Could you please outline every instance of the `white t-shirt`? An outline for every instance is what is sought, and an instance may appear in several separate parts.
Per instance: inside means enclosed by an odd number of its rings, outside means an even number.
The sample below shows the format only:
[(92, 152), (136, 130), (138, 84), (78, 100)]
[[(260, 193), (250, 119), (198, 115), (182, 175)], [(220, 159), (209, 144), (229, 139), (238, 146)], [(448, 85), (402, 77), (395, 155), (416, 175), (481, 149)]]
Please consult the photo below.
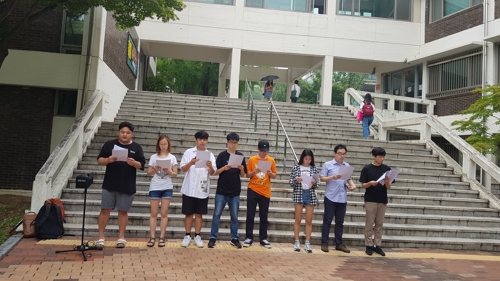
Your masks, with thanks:
[[(152, 178), (151, 181), (149, 190), (152, 191), (160, 190), (173, 189), (173, 185), (171, 177), (168, 175), (162, 170), (159, 170), (161, 171), (155, 173)], [(171, 164), (171, 167), (178, 164), (176, 158), (171, 154), (170, 154), (164, 158), (161, 158), (157, 155), (159, 154), (155, 154), (150, 157), (149, 164), (150, 167), (155, 167), (156, 165), (156, 160), (160, 159), (163, 160), (170, 160)]]
[[(310, 176), (310, 166), (305, 167), (305, 166), (300, 165), (300, 168), (301, 174), (307, 174), (305, 175)], [(310, 189), (310, 187), (303, 183), (302, 184), (302, 190), (303, 188), (305, 190)]]
[(298, 91), (296, 93), (296, 98), (298, 98), (300, 94), (300, 90), (301, 90), (300, 86), (299, 86), (296, 84), (295, 83), (292, 87), (292, 91), (294, 90)]
[[(185, 175), (181, 190), (181, 193), (188, 196), (203, 199), (207, 198), (209, 196), (210, 188), (210, 183), (209, 168), (195, 168), (195, 165), (192, 165)], [(195, 147), (186, 150), (183, 155), (181, 161), (180, 166), (182, 167), (186, 165), (191, 160), (196, 157), (197, 148)], [(210, 160), (212, 163), (213, 170), (217, 170), (216, 165), (216, 161), (213, 153), (210, 153)]]

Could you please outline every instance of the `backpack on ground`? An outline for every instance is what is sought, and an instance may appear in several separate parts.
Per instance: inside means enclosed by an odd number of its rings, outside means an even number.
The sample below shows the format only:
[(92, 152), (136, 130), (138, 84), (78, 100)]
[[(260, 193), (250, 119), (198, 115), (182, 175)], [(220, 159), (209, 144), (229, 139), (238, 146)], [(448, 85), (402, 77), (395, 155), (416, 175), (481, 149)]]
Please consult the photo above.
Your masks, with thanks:
[(372, 105), (371, 103), (369, 104), (364, 104), (362, 108), (363, 113), (363, 117), (368, 117), (373, 116), (374, 110)]
[(35, 221), (37, 214), (34, 212), (27, 212), (23, 215), (22, 219), (23, 229), (23, 237), (26, 238), (30, 238), (35, 237)]
[(62, 212), (63, 208), (56, 204), (51, 202), (57, 202), (57, 200), (49, 199), (45, 203), (40, 209), (37, 216), (35, 220), (35, 233), (37, 239), (55, 239), (60, 237), (64, 235), (63, 218)]
[(53, 204), (59, 206), (61, 210), (62, 219), (65, 223), (65, 212), (64, 207), (61, 200), (58, 198), (50, 198), (52, 199), (47, 199), (45, 202), (45, 204)]

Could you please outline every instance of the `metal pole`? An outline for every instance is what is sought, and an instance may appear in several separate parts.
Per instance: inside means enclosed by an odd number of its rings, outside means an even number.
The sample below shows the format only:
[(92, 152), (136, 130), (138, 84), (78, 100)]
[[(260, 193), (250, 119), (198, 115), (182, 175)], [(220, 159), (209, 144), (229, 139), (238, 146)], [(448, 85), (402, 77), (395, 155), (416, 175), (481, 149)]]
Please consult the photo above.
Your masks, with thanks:
[[(254, 132), (256, 132), (257, 128), (258, 111), (255, 111), (255, 117), (254, 128)], [(252, 111), (253, 113), (253, 108)]]
[(247, 88), (246, 86), (247, 90), (247, 109), (251, 108), (250, 107), (250, 91), (248, 91), (248, 86), (246, 83)]
[(254, 105), (252, 101), (251, 108), (251, 113), (250, 120), (253, 120), (253, 117)]
[(270, 108), (269, 106), (270, 112), (269, 127), (269, 132), (271, 132), (272, 120), (272, 104), (270, 104)]
[(286, 159), (287, 145), (287, 140), (285, 137), (284, 144), (284, 156)]
[(277, 120), (276, 135), (276, 147), (278, 151), (278, 139), (279, 125), (279, 120)]

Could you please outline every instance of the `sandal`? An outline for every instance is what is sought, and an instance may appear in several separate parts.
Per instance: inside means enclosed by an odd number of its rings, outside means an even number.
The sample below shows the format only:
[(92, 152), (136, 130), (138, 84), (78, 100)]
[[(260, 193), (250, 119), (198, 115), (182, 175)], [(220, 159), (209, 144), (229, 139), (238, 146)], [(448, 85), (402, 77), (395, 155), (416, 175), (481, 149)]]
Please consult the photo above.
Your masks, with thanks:
[(104, 248), (105, 246), (105, 240), (103, 239), (99, 239), (95, 241), (95, 246), (97, 246), (99, 248)]
[(147, 241), (147, 246), (150, 247), (154, 247), (155, 243), (155, 239), (157, 238), (152, 238), (154, 237), (150, 238), (148, 242)]
[(118, 239), (117, 241), (116, 248), (124, 248), (126, 245), (126, 240), (124, 239)]
[(159, 238), (158, 247), (164, 247), (165, 245), (165, 239), (163, 238)]

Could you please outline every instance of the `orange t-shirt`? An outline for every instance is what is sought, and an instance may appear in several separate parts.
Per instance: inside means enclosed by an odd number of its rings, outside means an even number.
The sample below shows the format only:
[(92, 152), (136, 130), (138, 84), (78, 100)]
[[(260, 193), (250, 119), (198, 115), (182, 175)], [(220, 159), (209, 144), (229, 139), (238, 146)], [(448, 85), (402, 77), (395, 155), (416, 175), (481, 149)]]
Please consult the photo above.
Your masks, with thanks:
[[(248, 188), (252, 189), (255, 192), (267, 198), (271, 198), (271, 183), (269, 175), (264, 171), (264, 174), (259, 176), (259, 174), (254, 175), (249, 181)], [(259, 159), (258, 154), (250, 158), (247, 163), (247, 170), (249, 173), (256, 169), (258, 165), (259, 160), (271, 162), (271, 171), (276, 174), (276, 165), (275, 161), (272, 157), (268, 156), (264, 159)]]

